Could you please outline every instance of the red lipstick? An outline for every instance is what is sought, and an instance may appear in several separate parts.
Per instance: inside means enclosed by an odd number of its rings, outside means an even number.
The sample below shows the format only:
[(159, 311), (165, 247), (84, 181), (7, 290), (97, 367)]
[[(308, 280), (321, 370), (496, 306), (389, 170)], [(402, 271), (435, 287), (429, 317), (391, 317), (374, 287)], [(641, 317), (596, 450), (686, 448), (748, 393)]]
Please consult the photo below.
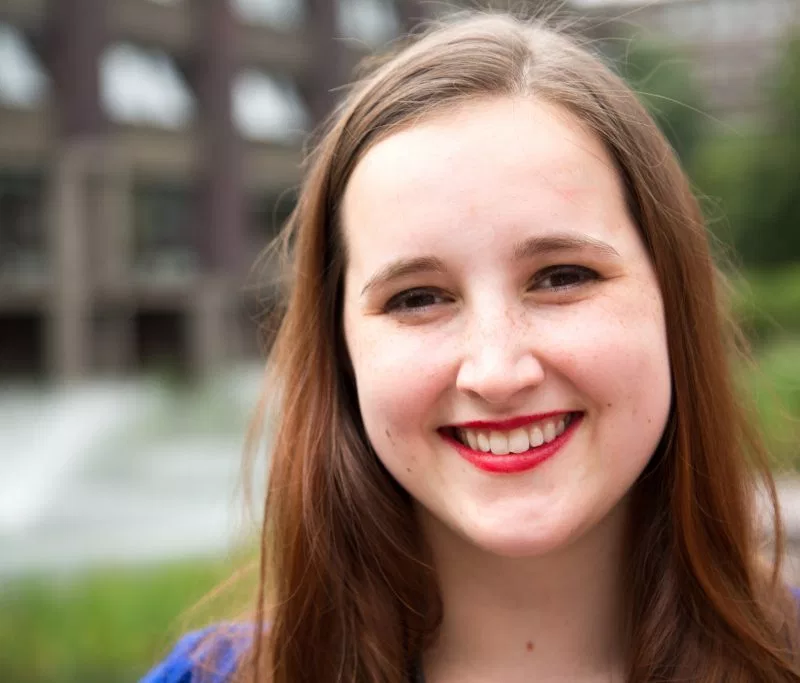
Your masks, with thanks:
[(463, 458), (482, 471), (495, 474), (512, 474), (524, 472), (534, 468), (555, 456), (570, 439), (582, 421), (583, 413), (572, 413), (557, 412), (549, 414), (522, 418), (499, 422), (474, 422), (458, 425), (458, 428), (508, 430), (524, 426), (549, 417), (571, 415), (571, 419), (564, 432), (551, 441), (531, 448), (524, 452), (501, 455), (475, 450), (456, 439), (451, 430), (441, 430), (440, 433), (444, 440), (454, 447)]

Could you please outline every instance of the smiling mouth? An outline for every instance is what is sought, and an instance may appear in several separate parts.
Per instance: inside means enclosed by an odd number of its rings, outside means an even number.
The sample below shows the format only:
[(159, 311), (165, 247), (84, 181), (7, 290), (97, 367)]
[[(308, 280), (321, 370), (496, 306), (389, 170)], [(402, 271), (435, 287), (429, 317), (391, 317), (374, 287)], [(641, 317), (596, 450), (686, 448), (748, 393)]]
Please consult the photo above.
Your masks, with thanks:
[(509, 430), (499, 430), (484, 428), (464, 428), (448, 427), (443, 430), (446, 434), (461, 444), (477, 452), (499, 455), (518, 454), (526, 452), (552, 442), (560, 436), (583, 413), (571, 412), (542, 419), (532, 423)]

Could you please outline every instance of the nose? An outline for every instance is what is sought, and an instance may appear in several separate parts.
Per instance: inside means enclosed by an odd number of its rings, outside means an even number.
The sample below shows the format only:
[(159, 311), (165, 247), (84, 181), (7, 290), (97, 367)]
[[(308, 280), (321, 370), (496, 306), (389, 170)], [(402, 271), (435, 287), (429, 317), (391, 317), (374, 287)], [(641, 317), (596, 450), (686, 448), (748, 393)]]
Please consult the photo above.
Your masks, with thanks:
[(544, 379), (544, 369), (537, 352), (529, 342), (529, 335), (524, 326), (514, 322), (509, 315), (489, 315), (473, 327), (463, 360), (458, 370), (456, 385), (460, 391), (491, 404), (508, 403), (526, 390), (538, 386)]

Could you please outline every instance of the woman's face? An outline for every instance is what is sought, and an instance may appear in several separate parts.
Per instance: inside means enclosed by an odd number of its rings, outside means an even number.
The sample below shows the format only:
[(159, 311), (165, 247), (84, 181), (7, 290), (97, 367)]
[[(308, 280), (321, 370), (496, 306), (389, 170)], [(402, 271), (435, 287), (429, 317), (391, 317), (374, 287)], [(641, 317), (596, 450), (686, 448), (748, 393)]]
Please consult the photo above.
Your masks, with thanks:
[(666, 424), (672, 395), (662, 299), (650, 260), (626, 209), (621, 182), (603, 145), (564, 110), (529, 99), (498, 99), (476, 102), (394, 134), (374, 146), (358, 164), (345, 192), (342, 219), (347, 254), (344, 307), (345, 340), (354, 368), (360, 409), (369, 439), (386, 469), (414, 497), (421, 518), (487, 551), (509, 556), (537, 556), (562, 548), (589, 531), (618, 506), (651, 457)]

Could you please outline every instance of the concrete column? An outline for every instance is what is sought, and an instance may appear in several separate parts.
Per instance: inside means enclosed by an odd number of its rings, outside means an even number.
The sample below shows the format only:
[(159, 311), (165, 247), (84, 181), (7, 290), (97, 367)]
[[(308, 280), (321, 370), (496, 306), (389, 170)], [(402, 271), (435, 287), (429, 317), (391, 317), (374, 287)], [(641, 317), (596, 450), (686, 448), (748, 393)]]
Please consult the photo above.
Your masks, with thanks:
[(200, 112), (201, 174), (199, 181), (199, 243), (200, 261), (205, 271), (217, 274), (225, 273), (238, 275), (242, 268), (245, 255), (245, 216), (242, 142), (234, 125), (232, 103), (232, 86), (239, 69), (237, 42), (238, 23), (230, 0), (194, 0), (194, 8), (200, 29), (201, 43), (197, 46), (194, 77)]
[(83, 185), (86, 150), (74, 143), (63, 148), (52, 164), (50, 171), (46, 212), (48, 228), (48, 246), (53, 258), (52, 294), (49, 298), (49, 312), (46, 330), (47, 365), (52, 377), (58, 381), (67, 382), (81, 378), (87, 373), (91, 363), (90, 354), (91, 299), (87, 277), (87, 253), (89, 248), (85, 226), (87, 212)]
[(197, 185), (198, 197), (197, 243), (201, 268), (196, 295), (188, 312), (191, 367), (200, 375), (216, 371), (229, 359), (230, 350), (225, 340), (228, 329), (228, 312), (238, 301), (238, 283), (243, 281), (247, 258), (246, 209), (243, 176), (243, 143), (233, 120), (232, 88), (240, 67), (238, 48), (239, 21), (230, 0), (193, 0), (193, 8), (199, 29), (200, 42), (196, 47), (193, 75), (200, 112), (201, 170)]
[(223, 368), (223, 362), (230, 357), (238, 342), (238, 331), (234, 323), (231, 312), (233, 300), (225, 279), (220, 278), (206, 277), (198, 284), (198, 290), (192, 300), (186, 321), (188, 327), (186, 336), (189, 346), (190, 370), (194, 376), (210, 376)]
[(341, 85), (345, 77), (344, 71), (345, 65), (343, 42), (337, 36), (337, 22), (338, 0), (307, 0), (309, 22), (308, 31), (311, 38), (313, 67), (310, 82), (306, 84), (306, 89), (310, 110), (316, 124), (322, 121), (331, 111), (336, 101), (333, 89)]
[(47, 331), (48, 364), (53, 377), (64, 382), (85, 376), (91, 366), (90, 336), (92, 299), (89, 251), (90, 209), (87, 183), (102, 156), (100, 147), (105, 129), (105, 119), (100, 98), (99, 63), (107, 42), (106, 0), (49, 0), (49, 14), (51, 21), (47, 42), (47, 53), (54, 84), (57, 142), (50, 172), (47, 203), (49, 245), (53, 258), (53, 288)]
[(92, 331), (93, 340), (94, 366), (101, 373), (114, 376), (124, 375), (134, 367), (136, 330), (134, 322), (135, 304), (130, 295), (130, 285), (134, 277), (132, 270), (134, 229), (133, 222), (133, 180), (132, 173), (123, 159), (107, 149), (103, 161), (102, 175), (94, 177), (97, 188), (97, 228), (93, 236), (96, 285), (104, 299), (99, 309)]
[(48, 51), (57, 99), (58, 129), (63, 138), (92, 137), (102, 133), (105, 128), (105, 118), (100, 97), (99, 62), (108, 40), (106, 21), (107, 0), (50, 0), (48, 7), (51, 20)]

